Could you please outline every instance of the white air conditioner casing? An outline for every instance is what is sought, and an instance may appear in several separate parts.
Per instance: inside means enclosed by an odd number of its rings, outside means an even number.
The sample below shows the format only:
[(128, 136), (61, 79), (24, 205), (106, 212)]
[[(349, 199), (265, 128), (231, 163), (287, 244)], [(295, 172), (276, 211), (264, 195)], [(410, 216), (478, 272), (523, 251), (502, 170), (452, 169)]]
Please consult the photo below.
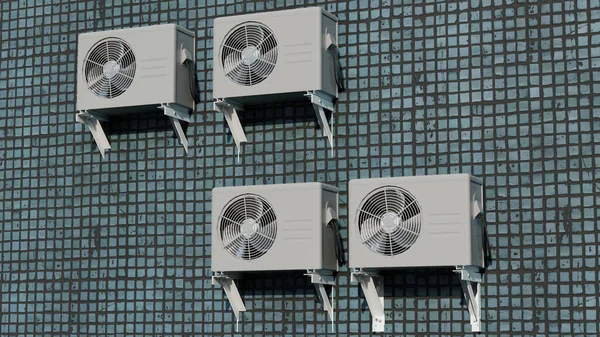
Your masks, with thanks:
[(338, 204), (338, 188), (320, 183), (297, 183), (272, 185), (214, 188), (212, 192), (212, 233), (211, 256), (212, 282), (223, 287), (236, 318), (239, 322), (240, 312), (247, 311), (244, 302), (237, 288), (235, 280), (250, 272), (303, 271), (313, 284), (326, 312), (333, 323), (335, 317), (333, 305), (325, 289), (325, 285), (332, 286), (332, 296), (335, 286), (335, 273), (338, 269), (338, 257), (335, 252), (340, 252), (341, 238), (337, 224)]
[[(351, 268), (387, 269), (409, 267), (474, 266), (483, 267), (484, 261), (482, 224), (475, 219), (474, 209), (483, 210), (482, 180), (466, 174), (366, 179), (357, 179), (349, 181), (349, 264)], [(373, 192), (386, 190), (386, 194), (379, 200), (380, 206), (366, 204), (369, 197), (377, 198)], [(397, 215), (402, 210), (407, 214), (418, 213), (411, 217)], [(383, 247), (374, 243), (378, 238), (389, 243), (382, 242)], [(398, 197), (397, 190), (405, 192), (405, 196)], [(402, 204), (397, 209), (393, 207), (393, 202)], [(379, 216), (376, 224), (370, 219)], [(360, 209), (365, 206), (372, 210)], [(398, 246), (389, 242), (399, 242)], [(364, 212), (375, 213), (369, 216)], [(375, 229), (381, 228), (378, 234)]]
[[(335, 78), (332, 55), (327, 51), (329, 36), (336, 42), (337, 38), (337, 18), (318, 7), (305, 8), (215, 18), (214, 25), (213, 98), (225, 98), (243, 105), (294, 99), (305, 99), (303, 95), (308, 91), (317, 91), (335, 99), (338, 94)], [(237, 61), (249, 63), (253, 61), (253, 46), (239, 45), (241, 59), (236, 59), (235, 55), (231, 56), (231, 61), (226, 60), (229, 54), (228, 40), (237, 29), (246, 29), (244, 25), (258, 25), (265, 27), (263, 31), (253, 28), (249, 30), (255, 33), (258, 42), (261, 37), (266, 41), (258, 48), (264, 48), (263, 45), (274, 46), (275, 52), (265, 51), (264, 64), (256, 65), (257, 73), (266, 74), (263, 79), (261, 75), (256, 84), (241, 85), (227, 76), (226, 67), (232, 62)], [(250, 66), (262, 61), (260, 56)], [(237, 46), (236, 41), (231, 41)]]
[[(160, 107), (176, 124), (180, 119), (189, 123), (189, 116), (195, 108), (195, 103), (191, 88), (189, 62), (195, 63), (195, 37), (192, 32), (173, 24), (158, 25), (79, 34), (78, 40), (77, 99), (78, 121), (89, 127), (103, 155), (110, 146), (97, 120), (107, 121), (112, 117), (147, 112), (156, 113)], [(182, 142), (187, 149), (187, 142), (175, 126)]]
[(351, 271), (351, 280), (360, 284), (372, 315), (372, 328), (374, 332), (385, 332), (384, 283), (380, 271), (400, 268), (433, 267), (449, 267), (459, 274), (462, 290), (469, 312), (472, 332), (481, 332), (481, 285), (486, 265), (484, 245), (483, 188), (482, 180), (466, 174), (424, 176), (351, 180), (349, 184), (349, 229), (349, 264)]
[[(77, 110), (82, 111), (88, 110), (99, 111), (107, 115), (119, 115), (126, 114), (134, 110), (139, 112), (148, 111), (156, 112), (156, 108), (162, 103), (176, 104), (191, 110), (195, 105), (189, 89), (189, 76), (188, 69), (181, 62), (182, 49), (191, 52), (192, 58), (195, 53), (195, 38), (193, 33), (183, 28), (173, 24), (160, 25), (80, 34), (78, 38), (78, 51)], [(112, 98), (100, 97), (88, 88), (84, 66), (91, 50), (108, 39), (120, 40), (128, 44), (135, 59), (135, 74), (129, 87), (119, 96)], [(122, 59), (127, 59), (130, 55), (125, 55)]]
[[(339, 57), (337, 40), (338, 30), (338, 22), (336, 17), (318, 7), (303, 8), (215, 18), (213, 33), (213, 86), (214, 110), (223, 113), (230, 129), (239, 154), (241, 146), (247, 139), (238, 112), (244, 110), (247, 106), (304, 100), (308, 100), (313, 106), (319, 124), (332, 149), (334, 145), (332, 124), (338, 92), (344, 88), (343, 72)], [(326, 110), (331, 112), (331, 124), (327, 115)]]
[[(298, 270), (328, 270), (337, 271), (337, 262), (335, 252), (335, 233), (327, 226), (327, 222), (338, 214), (338, 188), (319, 183), (297, 183), (272, 185), (214, 188), (212, 192), (212, 243), (211, 252), (213, 273), (217, 273)], [(228, 238), (235, 237), (239, 235), (239, 241), (233, 243)], [(257, 200), (265, 201), (259, 207)], [(239, 258), (243, 255), (250, 259)], [(248, 254), (243, 253), (244, 248)], [(254, 247), (255, 242), (258, 248)]]

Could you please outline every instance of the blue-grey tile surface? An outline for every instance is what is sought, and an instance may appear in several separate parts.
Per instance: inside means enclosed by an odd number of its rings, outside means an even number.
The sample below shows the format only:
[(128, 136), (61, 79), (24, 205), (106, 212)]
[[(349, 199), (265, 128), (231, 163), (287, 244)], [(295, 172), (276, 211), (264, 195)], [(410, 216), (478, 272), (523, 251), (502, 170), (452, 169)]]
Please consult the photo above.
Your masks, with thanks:
[[(218, 336), (235, 334), (235, 320), (221, 289), (210, 285), (210, 190), (216, 186), (323, 181), (340, 187), (343, 234), (347, 238), (347, 180), (357, 178), (465, 172), (482, 177), (485, 182), (485, 208), (495, 260), (485, 279), (482, 298), (484, 336), (599, 336), (599, 200), (600, 182), (600, 0), (400, 0), (364, 1), (113, 0), (99, 1), (21, 0), (0, 2), (0, 336)], [(340, 18), (341, 61), (346, 70), (348, 92), (341, 95), (335, 120), (336, 150), (332, 157), (309, 106), (303, 104), (277, 105), (243, 116), (249, 141), (237, 163), (234, 144), (221, 116), (211, 111), (213, 19), (218, 16), (309, 6), (320, 5)], [(186, 156), (164, 118), (142, 116), (106, 127), (113, 149), (103, 161), (86, 129), (75, 123), (77, 39), (79, 33), (161, 23), (177, 23), (197, 33), (199, 86), (203, 103), (188, 130), (192, 150)], [(371, 317), (358, 286), (351, 284), (345, 268), (338, 278), (335, 334), (307, 278), (297, 274), (271, 275), (244, 280), (240, 286), (248, 308), (239, 325), (243, 335), (354, 336), (370, 334)], [(450, 271), (414, 270), (386, 274), (386, 336), (470, 336), (468, 314), (457, 278)]]

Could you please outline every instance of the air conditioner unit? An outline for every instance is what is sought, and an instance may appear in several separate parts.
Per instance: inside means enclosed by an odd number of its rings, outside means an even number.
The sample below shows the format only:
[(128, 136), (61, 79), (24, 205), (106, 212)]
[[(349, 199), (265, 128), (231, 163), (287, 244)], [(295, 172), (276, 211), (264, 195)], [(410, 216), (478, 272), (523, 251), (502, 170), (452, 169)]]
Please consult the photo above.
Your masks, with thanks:
[(198, 97), (195, 64), (195, 37), (193, 33), (174, 24), (160, 25), (80, 34), (78, 39), (77, 98), (77, 121), (86, 125), (90, 130), (103, 157), (110, 144), (99, 121), (107, 121), (112, 117), (136, 113), (153, 112), (160, 107), (170, 119), (181, 143), (187, 152), (188, 143), (180, 121), (189, 122)]
[(344, 90), (343, 79), (337, 48), (337, 30), (338, 22), (336, 17), (318, 7), (304, 8), (216, 18), (214, 24), (213, 96), (216, 100), (213, 109), (223, 113), (231, 131), (239, 153), (240, 143), (247, 141), (237, 111), (243, 110), (245, 106), (302, 99), (312, 102), (319, 122), (324, 134), (333, 147), (333, 135), (323, 109), (333, 111), (338, 92)]
[(334, 274), (338, 269), (338, 257), (343, 263), (343, 253), (341, 249), (341, 240), (337, 224), (338, 204), (338, 188), (319, 183), (299, 183), (291, 184), (214, 188), (212, 192), (212, 244), (211, 249), (213, 284), (222, 285), (238, 319), (239, 312), (247, 310), (237, 290), (234, 279), (250, 272), (289, 271), (305, 271), (317, 288), (317, 293), (330, 317), (333, 319), (333, 308), (324, 289), (324, 285), (334, 285)]
[[(471, 316), (472, 331), (480, 331), (480, 308), (479, 285), (482, 280), (482, 271), (486, 266), (485, 224), (482, 217), (483, 187), (481, 180), (466, 174), (350, 180), (349, 185), (349, 262), (353, 280), (361, 283), (373, 317), (373, 331), (383, 331), (385, 322), (382, 295), (383, 281), (377, 272), (381, 270), (412, 267), (450, 267), (460, 274)], [(477, 287), (476, 295), (472, 288), (471, 283)]]

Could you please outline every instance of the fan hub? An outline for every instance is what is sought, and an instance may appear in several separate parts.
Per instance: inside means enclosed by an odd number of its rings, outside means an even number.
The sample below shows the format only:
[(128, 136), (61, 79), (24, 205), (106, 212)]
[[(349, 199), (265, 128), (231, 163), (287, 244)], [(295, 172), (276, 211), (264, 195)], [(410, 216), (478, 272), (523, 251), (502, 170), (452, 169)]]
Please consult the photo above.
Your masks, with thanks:
[(400, 224), (400, 218), (397, 213), (393, 212), (386, 212), (381, 218), (381, 225), (383, 230), (387, 233), (391, 233), (395, 231)]
[(259, 228), (259, 226), (256, 220), (252, 219), (247, 219), (242, 222), (241, 230), (243, 236), (248, 239), (255, 235)]
[(112, 60), (107, 62), (106, 62), (103, 67), (103, 73), (106, 78), (111, 79), (120, 72), (121, 68), (120, 64), (117, 62)]
[(242, 50), (242, 60), (243, 64), (247, 65), (251, 65), (255, 62), (256, 62), (260, 55), (260, 51), (257, 47), (253, 46), (248, 46)]

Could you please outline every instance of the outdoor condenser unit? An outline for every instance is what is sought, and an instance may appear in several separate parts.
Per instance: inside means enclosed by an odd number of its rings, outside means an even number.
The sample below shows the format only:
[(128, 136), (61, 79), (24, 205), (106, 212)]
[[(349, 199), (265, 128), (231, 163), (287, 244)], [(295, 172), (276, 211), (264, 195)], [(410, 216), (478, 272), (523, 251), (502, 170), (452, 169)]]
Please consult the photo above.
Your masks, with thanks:
[(240, 145), (247, 140), (238, 115), (246, 106), (307, 99), (312, 103), (322, 130), (333, 148), (333, 134), (323, 109), (332, 111), (332, 122), (335, 101), (339, 92), (344, 91), (344, 82), (338, 55), (337, 43), (338, 25), (336, 17), (318, 7), (312, 7), (215, 18), (214, 24), (213, 96), (215, 100), (214, 109), (223, 113), (230, 129), (239, 153)]
[(187, 152), (188, 143), (180, 121), (188, 122), (198, 100), (195, 64), (195, 37), (192, 32), (173, 24), (160, 25), (80, 34), (78, 39), (77, 98), (77, 121), (86, 125), (90, 131), (103, 157), (111, 147), (99, 121), (108, 121), (112, 117), (120, 117), (135, 113), (154, 112), (158, 108), (162, 109), (173, 125), (180, 141)]
[(222, 286), (238, 320), (239, 312), (247, 310), (233, 280), (248, 273), (279, 271), (304, 271), (315, 285), (318, 295), (330, 317), (333, 321), (333, 307), (326, 294), (324, 285), (335, 285), (334, 273), (338, 270), (338, 259), (343, 262), (343, 253), (341, 249), (341, 240), (337, 223), (338, 205), (338, 188), (320, 183), (297, 183), (254, 186), (226, 187), (214, 188), (212, 192), (212, 245), (211, 249), (213, 282)]
[[(471, 317), (472, 332), (480, 331), (480, 282), (489, 258), (483, 213), (483, 181), (467, 174), (452, 174), (409, 177), (365, 179), (357, 179), (349, 181), (349, 263), (353, 280), (360, 283), (372, 314), (374, 331), (383, 331), (385, 322), (383, 306), (383, 280), (377, 271), (401, 268), (430, 267), (451, 267), (459, 274)], [(477, 287), (474, 292), (471, 282)]]

